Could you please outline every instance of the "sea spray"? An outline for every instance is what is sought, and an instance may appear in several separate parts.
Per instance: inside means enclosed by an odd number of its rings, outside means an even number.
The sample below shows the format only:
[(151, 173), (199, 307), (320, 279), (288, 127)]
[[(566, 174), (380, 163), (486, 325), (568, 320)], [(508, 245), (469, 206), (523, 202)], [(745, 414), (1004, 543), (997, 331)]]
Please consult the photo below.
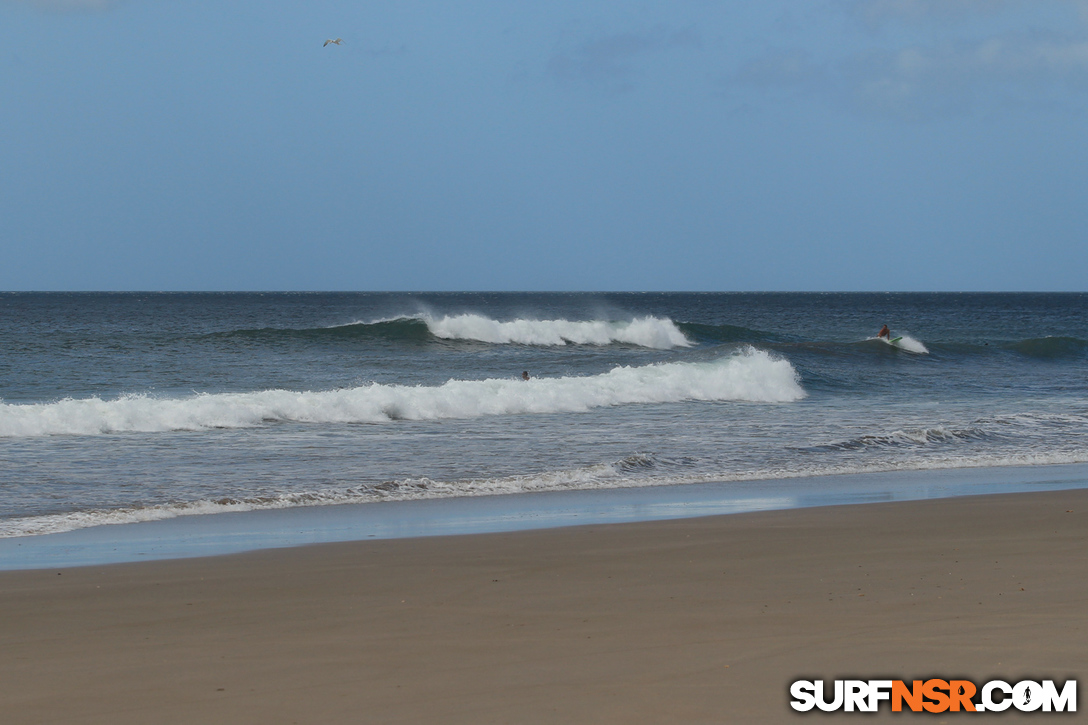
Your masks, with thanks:
[(929, 352), (928, 348), (920, 341), (908, 335), (903, 335), (897, 344), (901, 349), (917, 354), (928, 354)]
[(916, 354), (929, 354), (929, 349), (919, 340), (908, 335), (903, 335), (890, 338), (870, 337), (865, 339), (866, 344), (870, 344), (879, 341), (896, 349)]
[(518, 319), (502, 321), (475, 314), (460, 314), (437, 317), (427, 315), (353, 324), (366, 326), (385, 324), (400, 320), (421, 320), (435, 337), (448, 340), (467, 340), (496, 344), (515, 344), (537, 346), (597, 345), (626, 344), (655, 349), (671, 349), (679, 347), (690, 347), (692, 343), (671, 319), (650, 316), (638, 317), (628, 321), (545, 319)]
[(129, 395), (110, 400), (96, 398), (63, 400), (39, 404), (0, 404), (0, 437), (23, 437), (61, 434), (78, 435), (252, 427), (273, 422), (322, 423), (385, 423), (398, 420), (434, 420), (517, 414), (581, 412), (595, 408), (629, 404), (654, 404), (687, 401), (742, 401), (776, 403), (796, 401), (806, 396), (796, 371), (788, 361), (750, 347), (712, 362), (665, 363), (634, 367), (619, 366), (604, 374), (555, 378), (452, 380), (438, 386), (410, 386), (373, 383), (348, 389), (315, 392), (279, 390), (239, 393), (204, 394), (183, 398), (157, 398), (144, 395)]
[[(1088, 294), (506, 294), (502, 293), (70, 294), (13, 293), (0, 297), (0, 495), (0, 537), (192, 514), (325, 504), (611, 487), (762, 480), (752, 491), (781, 492), (779, 479), (798, 476), (1087, 462), (1088, 456)], [(802, 375), (807, 399), (799, 403), (677, 402), (625, 404), (601, 374), (623, 365), (648, 378), (648, 364), (725, 362), (743, 344), (780, 354)], [(873, 338), (879, 320), (922, 341), (932, 354), (914, 354)], [(886, 495), (885, 483), (936, 493), (931, 476), (865, 478), (869, 499)], [(1084, 480), (1083, 467), (994, 474), (1028, 482)], [(799, 503), (839, 489), (842, 480), (812, 478), (789, 495)], [(634, 334), (642, 319), (656, 335), (675, 326), (691, 345)], [(656, 385), (655, 396), (675, 399), (674, 386), (691, 387), (679, 370)], [(564, 376), (593, 389), (572, 413)], [(545, 339), (525, 332), (539, 322), (558, 324), (561, 334)], [(778, 377), (753, 363), (753, 376), (772, 388)], [(551, 395), (555, 413), (502, 415), (545, 405)], [(961, 475), (990, 487), (993, 477), (978, 471)], [(229, 517), (204, 529), (229, 531), (235, 519)], [(592, 342), (578, 334), (602, 326), (605, 334)], [(502, 333), (486, 343), (477, 326)], [(645, 388), (636, 381), (620, 385), (624, 393)], [(728, 393), (706, 382), (716, 400)], [(738, 365), (732, 383), (743, 389)]]

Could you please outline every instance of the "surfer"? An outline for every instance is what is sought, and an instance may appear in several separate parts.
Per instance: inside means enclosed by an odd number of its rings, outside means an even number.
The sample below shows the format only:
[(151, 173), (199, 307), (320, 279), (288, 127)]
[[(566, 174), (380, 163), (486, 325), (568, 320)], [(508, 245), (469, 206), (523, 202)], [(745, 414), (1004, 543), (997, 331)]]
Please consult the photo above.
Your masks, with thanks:
[(528, 372), (529, 371), (523, 371), (521, 378), (526, 381), (530, 380), (530, 376)]
[(882, 338), (890, 341), (890, 331), (886, 323), (882, 328), (878, 334), (877, 338)]

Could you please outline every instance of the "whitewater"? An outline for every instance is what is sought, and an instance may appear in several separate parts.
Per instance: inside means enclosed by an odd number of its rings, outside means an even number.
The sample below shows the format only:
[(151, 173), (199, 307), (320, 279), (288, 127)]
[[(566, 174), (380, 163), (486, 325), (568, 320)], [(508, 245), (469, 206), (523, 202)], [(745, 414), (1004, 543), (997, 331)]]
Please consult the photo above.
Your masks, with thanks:
[(478, 341), (493, 344), (512, 344), (538, 346), (594, 345), (626, 344), (662, 350), (693, 345), (672, 320), (649, 316), (620, 321), (608, 320), (584, 320), (519, 318), (505, 321), (483, 315), (467, 314), (435, 316), (428, 314), (381, 319), (369, 322), (353, 322), (350, 326), (371, 327), (402, 321), (418, 321), (424, 323), (431, 335), (441, 339)]
[[(0, 536), (31, 536), (92, 526), (263, 509), (456, 497), (743, 482), (803, 480), (818, 493), (822, 476), (1088, 462), (1088, 296), (1013, 294), (550, 294), (478, 293), (0, 294)], [(873, 338), (884, 323), (901, 339), (897, 346)]]
[(181, 399), (158, 399), (142, 395), (129, 395), (114, 400), (68, 399), (50, 403), (27, 405), (0, 404), (0, 436), (83, 435), (130, 432), (190, 431), (223, 428), (240, 428), (285, 421), (305, 423), (385, 423), (401, 420), (435, 420), (497, 415), (582, 412), (598, 407), (642, 403), (665, 403), (689, 400), (716, 401), (791, 402), (806, 395), (791, 364), (751, 347), (719, 361), (703, 363), (674, 363), (615, 368), (598, 376), (521, 379), (451, 380), (437, 387), (372, 384), (345, 390), (310, 392), (275, 390), (246, 393), (203, 394)]
[(552, 345), (580, 344), (601, 345), (624, 343), (659, 349), (690, 346), (690, 342), (671, 320), (652, 317), (645, 317), (623, 322), (518, 319), (513, 321), (502, 322), (478, 315), (466, 314), (435, 319), (425, 318), (428, 328), (438, 337), (448, 339), (467, 339), (499, 344)]

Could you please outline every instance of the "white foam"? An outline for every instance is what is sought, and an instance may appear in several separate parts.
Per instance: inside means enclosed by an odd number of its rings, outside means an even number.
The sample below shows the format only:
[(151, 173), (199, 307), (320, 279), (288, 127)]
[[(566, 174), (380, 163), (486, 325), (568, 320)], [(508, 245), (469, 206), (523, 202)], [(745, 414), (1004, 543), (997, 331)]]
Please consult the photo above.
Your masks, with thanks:
[(620, 462), (573, 469), (491, 478), (438, 481), (426, 478), (405, 479), (376, 487), (289, 493), (246, 500), (227, 499), (172, 503), (138, 508), (84, 511), (0, 520), (0, 538), (50, 534), (103, 525), (115, 525), (160, 520), (186, 516), (299, 507), (431, 499), (464, 496), (504, 495), (538, 491), (603, 489), (767, 480), (904, 471), (1033, 466), (1088, 462), (1088, 454), (1081, 452), (1019, 453), (903, 461), (896, 463), (885, 460), (793, 468), (785, 462), (782, 468), (645, 476), (624, 475)]
[(899, 347), (909, 352), (912, 352), (918, 354), (928, 354), (929, 352), (925, 345), (920, 341), (908, 335), (903, 335), (900, 340), (896, 343)]
[(463, 314), (438, 318), (422, 316), (432, 334), (439, 338), (473, 340), (496, 344), (517, 344), (541, 346), (561, 346), (570, 344), (603, 345), (622, 343), (657, 349), (669, 349), (693, 345), (671, 320), (648, 316), (626, 321), (612, 321), (594, 320), (588, 321), (519, 319), (505, 322), (474, 314)]
[(893, 341), (886, 338), (880, 338), (876, 337), (868, 339), (880, 340), (885, 343), (908, 352), (919, 354), (928, 354), (929, 350), (922, 342), (908, 335), (902, 335)]
[(581, 412), (600, 407), (639, 403), (666, 403), (690, 400), (721, 401), (792, 402), (806, 395), (790, 362), (750, 348), (712, 362), (655, 364), (639, 367), (618, 367), (597, 376), (521, 379), (451, 380), (440, 386), (369, 385), (332, 391), (308, 392), (277, 390), (242, 393), (202, 394), (184, 398), (156, 398), (145, 395), (129, 395), (114, 399), (67, 399), (43, 404), (0, 404), (0, 437), (23, 437), (61, 434), (86, 435), (126, 432), (152, 432), (254, 427), (270, 422), (331, 423), (387, 423), (394, 420), (435, 420), (511, 414)]

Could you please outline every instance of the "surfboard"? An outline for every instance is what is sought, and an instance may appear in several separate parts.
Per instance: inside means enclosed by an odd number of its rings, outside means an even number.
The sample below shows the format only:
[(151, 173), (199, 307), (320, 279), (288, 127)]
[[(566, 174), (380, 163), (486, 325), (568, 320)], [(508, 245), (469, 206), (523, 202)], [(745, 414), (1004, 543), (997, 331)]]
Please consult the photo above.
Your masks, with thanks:
[(889, 344), (894, 344), (902, 340), (902, 336), (899, 336), (888, 340)]

